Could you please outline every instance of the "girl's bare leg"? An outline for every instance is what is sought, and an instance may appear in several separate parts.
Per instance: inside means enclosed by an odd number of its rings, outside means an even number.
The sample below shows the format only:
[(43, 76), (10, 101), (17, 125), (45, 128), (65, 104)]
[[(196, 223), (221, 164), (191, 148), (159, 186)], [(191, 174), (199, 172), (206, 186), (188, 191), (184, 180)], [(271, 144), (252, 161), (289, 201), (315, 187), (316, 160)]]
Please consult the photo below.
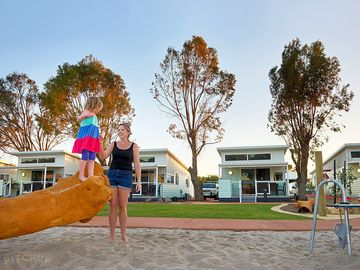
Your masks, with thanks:
[(85, 172), (85, 168), (88, 162), (88, 160), (80, 160), (79, 176), (79, 178), (81, 181), (85, 181), (87, 179), (84, 174)]
[(90, 177), (94, 175), (94, 167), (95, 161), (93, 160), (89, 160), (88, 163), (88, 167), (87, 165), (88, 169), (88, 177)]

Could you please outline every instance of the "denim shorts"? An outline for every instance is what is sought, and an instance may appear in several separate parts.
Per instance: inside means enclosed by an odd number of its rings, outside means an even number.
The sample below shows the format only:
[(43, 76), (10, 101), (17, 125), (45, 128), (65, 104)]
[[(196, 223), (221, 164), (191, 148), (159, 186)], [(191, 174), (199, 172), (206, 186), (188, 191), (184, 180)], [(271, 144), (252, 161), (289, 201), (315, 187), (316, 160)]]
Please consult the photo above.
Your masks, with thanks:
[(109, 169), (107, 173), (108, 178), (109, 178), (111, 188), (112, 187), (117, 187), (121, 188), (130, 189), (131, 191), (132, 185), (132, 171), (128, 170)]

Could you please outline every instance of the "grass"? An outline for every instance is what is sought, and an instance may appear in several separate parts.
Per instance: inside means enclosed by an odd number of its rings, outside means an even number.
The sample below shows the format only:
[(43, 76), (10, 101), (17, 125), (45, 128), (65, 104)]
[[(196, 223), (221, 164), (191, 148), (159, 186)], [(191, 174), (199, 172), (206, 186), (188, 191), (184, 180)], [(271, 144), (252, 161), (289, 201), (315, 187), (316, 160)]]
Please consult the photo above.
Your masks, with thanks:
[[(308, 218), (276, 212), (271, 210), (272, 207), (279, 204), (204, 204), (182, 203), (128, 203), (128, 215), (131, 217), (162, 217), (185, 218), (201, 218), (224, 219), (250, 219), (273, 220), (303, 220)], [(96, 215), (103, 216), (107, 216), (109, 207), (107, 203), (102, 210)]]

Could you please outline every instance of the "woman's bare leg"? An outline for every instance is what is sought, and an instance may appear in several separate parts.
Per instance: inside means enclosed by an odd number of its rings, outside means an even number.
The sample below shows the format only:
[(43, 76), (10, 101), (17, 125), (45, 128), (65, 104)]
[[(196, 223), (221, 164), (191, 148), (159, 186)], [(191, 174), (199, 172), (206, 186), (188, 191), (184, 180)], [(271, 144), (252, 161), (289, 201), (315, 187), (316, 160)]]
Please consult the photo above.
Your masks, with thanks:
[(128, 239), (126, 235), (127, 223), (127, 210), (128, 198), (130, 191), (131, 190), (119, 188), (119, 206), (120, 210), (119, 217), (121, 232), (121, 236), (122, 240), (126, 243), (128, 243)]
[(109, 202), (110, 207), (109, 210), (109, 227), (110, 231), (109, 234), (109, 238), (110, 240), (114, 240), (115, 239), (115, 235), (116, 221), (117, 217), (116, 208), (118, 204), (118, 191), (119, 189), (115, 187), (116, 188), (112, 188), (113, 192), (112, 198)]

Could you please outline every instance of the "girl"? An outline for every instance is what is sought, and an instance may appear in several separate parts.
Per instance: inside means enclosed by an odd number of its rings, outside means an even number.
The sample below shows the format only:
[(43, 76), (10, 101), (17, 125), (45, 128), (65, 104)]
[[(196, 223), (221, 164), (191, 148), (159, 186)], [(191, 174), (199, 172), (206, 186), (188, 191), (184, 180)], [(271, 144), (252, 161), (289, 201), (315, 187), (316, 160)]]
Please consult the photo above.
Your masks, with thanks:
[(126, 235), (127, 221), (127, 206), (129, 194), (132, 188), (132, 165), (134, 164), (136, 179), (136, 191), (139, 192), (141, 188), (141, 170), (139, 158), (139, 149), (136, 143), (130, 141), (129, 137), (131, 133), (130, 126), (125, 123), (120, 124), (118, 133), (119, 141), (109, 144), (105, 152), (101, 147), (100, 154), (100, 158), (105, 159), (111, 155), (112, 155), (112, 159), (108, 173), (110, 184), (113, 190), (113, 196), (110, 202), (109, 221), (110, 232), (109, 236), (110, 240), (114, 240), (117, 215), (116, 207), (119, 207), (119, 217), (121, 232), (121, 237), (124, 242), (128, 244), (128, 239)]
[(78, 135), (73, 147), (72, 152), (82, 154), (82, 158), (80, 162), (79, 174), (79, 178), (82, 182), (87, 179), (84, 172), (87, 164), (88, 170), (88, 177), (93, 176), (96, 153), (100, 151), (100, 136), (99, 131), (98, 120), (96, 114), (102, 109), (103, 105), (102, 101), (98, 97), (92, 96), (87, 99), (84, 110), (77, 119), (81, 121), (79, 130)]

